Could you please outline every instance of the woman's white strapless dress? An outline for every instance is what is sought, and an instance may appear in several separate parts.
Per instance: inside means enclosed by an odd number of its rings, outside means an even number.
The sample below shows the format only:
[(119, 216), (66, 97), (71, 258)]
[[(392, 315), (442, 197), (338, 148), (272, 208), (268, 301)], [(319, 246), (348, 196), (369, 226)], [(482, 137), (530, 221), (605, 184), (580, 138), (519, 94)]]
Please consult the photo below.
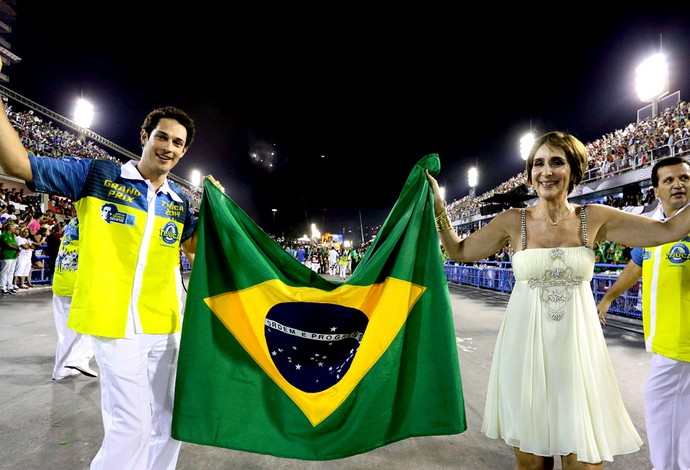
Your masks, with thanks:
[(515, 283), (497, 339), (493, 356), (482, 430), (488, 437), (499, 438), (522, 451), (542, 456), (555, 456), (577, 453), (578, 460), (593, 463), (613, 460), (614, 455), (634, 452), (640, 449), (642, 441), (624, 406), (609, 357), (590, 284), (594, 267), (594, 252), (586, 246), (575, 247), (526, 249), (515, 253), (512, 259)]

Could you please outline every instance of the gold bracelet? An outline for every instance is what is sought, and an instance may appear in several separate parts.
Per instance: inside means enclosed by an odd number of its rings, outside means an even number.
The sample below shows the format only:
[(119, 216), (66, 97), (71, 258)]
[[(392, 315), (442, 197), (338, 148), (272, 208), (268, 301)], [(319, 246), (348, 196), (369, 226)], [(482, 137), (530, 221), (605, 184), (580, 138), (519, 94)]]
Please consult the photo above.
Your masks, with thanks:
[(443, 212), (436, 216), (435, 220), (436, 224), (437, 231), (440, 232), (444, 231), (451, 228), (451, 224), (447, 213), (445, 210)]

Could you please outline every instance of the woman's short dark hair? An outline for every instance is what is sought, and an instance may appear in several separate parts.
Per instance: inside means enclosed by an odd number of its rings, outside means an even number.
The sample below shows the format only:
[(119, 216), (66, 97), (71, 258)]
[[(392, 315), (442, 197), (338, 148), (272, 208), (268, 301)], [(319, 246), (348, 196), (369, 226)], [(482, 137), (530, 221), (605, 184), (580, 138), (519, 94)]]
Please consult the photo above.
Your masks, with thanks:
[(543, 144), (553, 148), (563, 149), (571, 171), (571, 179), (569, 183), (568, 192), (570, 193), (574, 188), (578, 184), (582, 181), (587, 167), (589, 155), (583, 143), (572, 135), (561, 131), (551, 131), (537, 138), (533, 144), (526, 162), (526, 174), (528, 182), (532, 184), (531, 170), (534, 164), (534, 158), (537, 151)]

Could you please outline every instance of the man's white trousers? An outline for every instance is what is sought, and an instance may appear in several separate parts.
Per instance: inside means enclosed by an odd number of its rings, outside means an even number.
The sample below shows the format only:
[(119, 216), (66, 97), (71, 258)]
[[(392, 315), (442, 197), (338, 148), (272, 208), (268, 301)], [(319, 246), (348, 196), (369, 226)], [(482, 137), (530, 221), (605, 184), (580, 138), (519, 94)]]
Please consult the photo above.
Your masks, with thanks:
[(102, 416), (104, 429), (104, 438), (100, 449), (91, 464), (91, 470), (175, 470), (181, 443), (171, 437), (173, 400), (180, 337), (179, 333), (155, 335), (139, 334), (130, 339), (117, 339), (93, 336), (93, 344), (100, 375)]
[(690, 362), (677, 361), (658, 354), (653, 354), (646, 383), (644, 396), (646, 425), (651, 461), (655, 470), (685, 470), (690, 469)]

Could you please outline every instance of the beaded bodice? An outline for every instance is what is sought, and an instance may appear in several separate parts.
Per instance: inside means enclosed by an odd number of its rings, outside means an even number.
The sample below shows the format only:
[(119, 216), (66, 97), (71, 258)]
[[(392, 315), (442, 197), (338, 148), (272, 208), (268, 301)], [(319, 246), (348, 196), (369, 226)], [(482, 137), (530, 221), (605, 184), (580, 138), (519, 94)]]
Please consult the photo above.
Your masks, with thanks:
[(521, 234), (523, 250), (513, 255), (513, 268), (516, 281), (526, 281), (530, 289), (535, 289), (538, 293), (543, 309), (551, 320), (558, 321), (564, 317), (567, 303), (572, 297), (573, 289), (583, 285), (583, 281), (589, 282), (593, 276), (594, 256), (592, 250), (587, 247), (587, 238), (585, 213), (584, 208), (580, 208), (582, 228), (583, 247), (562, 247), (525, 249), (526, 243), (525, 209), (521, 210)]

